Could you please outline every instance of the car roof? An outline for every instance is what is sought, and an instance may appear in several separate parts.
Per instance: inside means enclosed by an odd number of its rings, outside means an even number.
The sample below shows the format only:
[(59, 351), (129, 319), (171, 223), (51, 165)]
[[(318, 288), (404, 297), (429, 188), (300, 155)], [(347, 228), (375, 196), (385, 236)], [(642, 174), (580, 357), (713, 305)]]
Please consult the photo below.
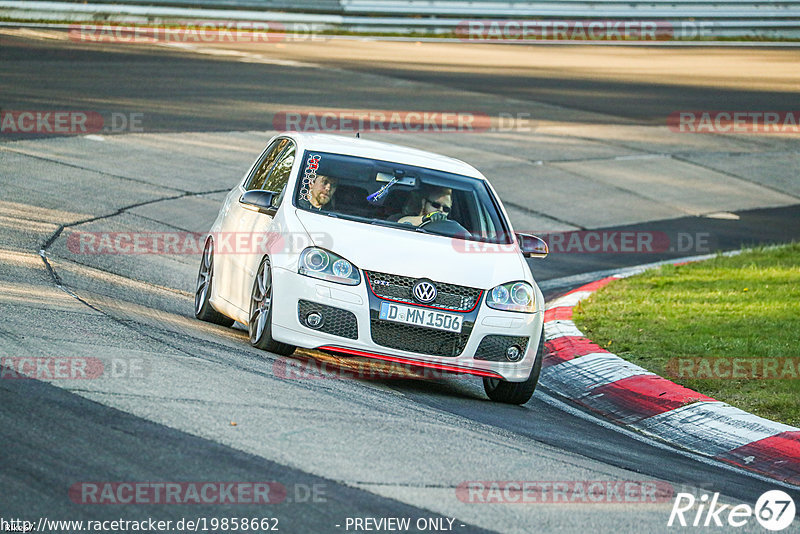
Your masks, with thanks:
[(317, 133), (284, 132), (279, 135), (295, 138), (302, 145), (304, 149), (343, 154), (394, 162), (464, 175), (485, 180), (484, 176), (475, 168), (461, 160), (426, 151), (394, 144), (347, 136)]

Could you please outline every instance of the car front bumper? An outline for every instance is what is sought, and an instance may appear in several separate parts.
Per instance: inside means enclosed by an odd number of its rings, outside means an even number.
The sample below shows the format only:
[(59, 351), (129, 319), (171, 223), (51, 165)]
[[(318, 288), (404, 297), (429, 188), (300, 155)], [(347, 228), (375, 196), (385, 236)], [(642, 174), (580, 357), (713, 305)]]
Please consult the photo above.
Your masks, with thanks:
[[(449, 356), (435, 355), (397, 348), (402, 342), (393, 347), (377, 343), (373, 338), (373, 325), (377, 328), (387, 325), (385, 320), (378, 324), (377, 308), (381, 301), (369, 288), (363, 276), (360, 285), (349, 286), (308, 277), (286, 269), (273, 268), (272, 336), (275, 340), (308, 349), (320, 349), (358, 357), (366, 357), (444, 371), (494, 377), (513, 382), (527, 380), (533, 366), (542, 332), (544, 303), (540, 290), (534, 285), (537, 301), (537, 313), (518, 313), (491, 309), (485, 303), (485, 291), (476, 309), (471, 312), (448, 312), (464, 316), (465, 343), (459, 355)], [(486, 343), (515, 338), (529, 338), (520, 361), (492, 361), (475, 357), (481, 343), (488, 336), (505, 336), (492, 338)], [(302, 313), (321, 307), (335, 320), (336, 324), (325, 331), (311, 328), (301, 321)], [(428, 328), (414, 327), (400, 330), (415, 336), (444, 335)], [(486, 357), (489, 345), (484, 345), (480, 352), (481, 357)], [(503, 353), (492, 357), (504, 359)], [(354, 320), (357, 328), (351, 328)]]

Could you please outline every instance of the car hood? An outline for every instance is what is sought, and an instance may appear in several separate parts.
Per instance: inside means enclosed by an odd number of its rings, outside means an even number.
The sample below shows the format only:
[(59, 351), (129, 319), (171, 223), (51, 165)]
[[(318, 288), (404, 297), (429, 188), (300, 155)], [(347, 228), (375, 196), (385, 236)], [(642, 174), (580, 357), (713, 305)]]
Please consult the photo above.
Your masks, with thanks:
[(517, 280), (533, 281), (529, 268), (520, 254), (513, 245), (494, 246), (442, 236), (432, 235), (330, 217), (297, 209), (297, 217), (315, 245), (329, 250), (350, 261), (361, 269), (401, 275), (485, 289), (504, 283)]

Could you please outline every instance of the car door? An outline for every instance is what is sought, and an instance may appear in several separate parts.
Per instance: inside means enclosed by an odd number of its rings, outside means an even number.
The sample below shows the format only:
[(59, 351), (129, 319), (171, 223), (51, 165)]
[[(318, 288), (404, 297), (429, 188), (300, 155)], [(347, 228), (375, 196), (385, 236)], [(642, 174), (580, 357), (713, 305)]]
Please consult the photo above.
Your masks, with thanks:
[(243, 271), (243, 267), (246, 263), (242, 256), (246, 256), (248, 252), (245, 241), (249, 227), (252, 223), (250, 217), (253, 212), (247, 209), (239, 202), (239, 198), (248, 190), (261, 189), (269, 174), (290, 141), (286, 138), (278, 138), (273, 141), (261, 155), (258, 160), (244, 180), (231, 193), (225, 216), (216, 240), (215, 264), (224, 272), (224, 278), (226, 282), (226, 289), (222, 297), (231, 304), (246, 312), (246, 308), (242, 308), (241, 295), (242, 291), (241, 286), (249, 280)]
[[(239, 218), (239, 231), (243, 233), (239, 241), (242, 245), (241, 253), (234, 256), (238, 264), (236, 268), (242, 275), (242, 281), (237, 285), (238, 291), (237, 305), (244, 310), (249, 310), (249, 303), (253, 280), (261, 259), (269, 250), (270, 243), (281, 243), (282, 239), (278, 239), (279, 231), (271, 229), (273, 217), (267, 214), (243, 208)], [(259, 190), (272, 191), (279, 194), (273, 202), (273, 207), (277, 210), (283, 200), (295, 158), (296, 148), (291, 140), (286, 139), (278, 156), (264, 168), (254, 174), (254, 179), (245, 184), (245, 190)]]

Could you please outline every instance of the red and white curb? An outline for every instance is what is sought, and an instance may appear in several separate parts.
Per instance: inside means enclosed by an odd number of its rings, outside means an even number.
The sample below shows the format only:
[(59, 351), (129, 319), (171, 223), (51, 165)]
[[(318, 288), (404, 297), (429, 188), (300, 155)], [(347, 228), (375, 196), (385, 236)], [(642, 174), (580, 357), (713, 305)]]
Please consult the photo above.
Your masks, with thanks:
[(578, 302), (612, 281), (627, 275), (614, 275), (587, 284), (565, 294), (548, 305), (545, 314), (545, 356), (540, 380), (542, 384), (603, 417), (674, 445), (791, 484), (800, 485), (800, 429), (759, 417), (674, 383), (627, 361), (609, 352), (585, 337), (572, 320), (573, 309)]

